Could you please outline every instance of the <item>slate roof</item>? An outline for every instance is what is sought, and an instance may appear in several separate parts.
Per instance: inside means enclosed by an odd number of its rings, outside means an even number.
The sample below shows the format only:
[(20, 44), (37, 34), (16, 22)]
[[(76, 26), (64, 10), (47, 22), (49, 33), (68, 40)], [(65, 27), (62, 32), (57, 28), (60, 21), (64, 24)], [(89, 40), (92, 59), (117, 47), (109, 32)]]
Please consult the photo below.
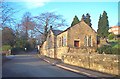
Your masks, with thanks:
[(63, 31), (59, 30), (52, 30), (55, 36), (56, 35), (57, 35), (61, 33)]

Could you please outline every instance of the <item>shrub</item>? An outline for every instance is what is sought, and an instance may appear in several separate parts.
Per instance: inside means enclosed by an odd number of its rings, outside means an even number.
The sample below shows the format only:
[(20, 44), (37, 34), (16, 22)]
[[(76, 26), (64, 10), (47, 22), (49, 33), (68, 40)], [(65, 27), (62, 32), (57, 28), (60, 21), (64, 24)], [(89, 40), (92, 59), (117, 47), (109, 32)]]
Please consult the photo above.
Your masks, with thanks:
[(120, 53), (117, 51), (120, 51), (120, 49), (116, 44), (115, 46), (111, 47), (113, 46), (103, 46), (97, 49), (98, 53), (101, 54), (104, 52), (106, 54), (115, 54), (120, 55)]
[(114, 39), (115, 35), (112, 33), (108, 35), (108, 39), (110, 40)]
[(2, 47), (2, 51), (7, 51), (11, 50), (12, 47), (9, 45), (3, 45)]
[(120, 49), (120, 48), (113, 48), (112, 50), (112, 54), (120, 55), (120, 51), (119, 53)]
[(120, 48), (120, 44), (116, 44), (111, 48)]

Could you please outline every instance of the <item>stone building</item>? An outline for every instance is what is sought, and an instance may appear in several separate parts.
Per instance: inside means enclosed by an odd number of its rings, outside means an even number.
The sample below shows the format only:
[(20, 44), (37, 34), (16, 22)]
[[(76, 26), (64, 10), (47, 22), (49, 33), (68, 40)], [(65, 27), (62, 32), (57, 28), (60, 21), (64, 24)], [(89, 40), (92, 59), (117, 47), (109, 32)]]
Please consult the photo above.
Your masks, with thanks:
[(46, 40), (41, 47), (40, 52), (41, 50), (41, 54), (52, 58), (56, 58), (56, 45), (57, 35), (63, 31), (57, 30), (53, 30), (51, 26), (47, 36)]
[(41, 48), (41, 52), (42, 54), (52, 58), (56, 58), (61, 59), (63, 54), (68, 53), (88, 53), (92, 52), (91, 53), (96, 50), (97, 44), (97, 35), (95, 31), (83, 21), (80, 21), (79, 23), (75, 25), (70, 27), (63, 31), (62, 32), (58, 30), (54, 30), (50, 29), (48, 33), (47, 39), (46, 40), (42, 46)]

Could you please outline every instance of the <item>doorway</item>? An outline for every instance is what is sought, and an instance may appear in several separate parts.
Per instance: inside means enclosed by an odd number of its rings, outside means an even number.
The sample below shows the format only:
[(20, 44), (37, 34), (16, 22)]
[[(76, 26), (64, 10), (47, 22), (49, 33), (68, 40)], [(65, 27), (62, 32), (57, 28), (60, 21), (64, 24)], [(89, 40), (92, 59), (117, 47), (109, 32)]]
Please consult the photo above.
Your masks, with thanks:
[(79, 47), (79, 41), (76, 41), (75, 39), (74, 43), (74, 47)]

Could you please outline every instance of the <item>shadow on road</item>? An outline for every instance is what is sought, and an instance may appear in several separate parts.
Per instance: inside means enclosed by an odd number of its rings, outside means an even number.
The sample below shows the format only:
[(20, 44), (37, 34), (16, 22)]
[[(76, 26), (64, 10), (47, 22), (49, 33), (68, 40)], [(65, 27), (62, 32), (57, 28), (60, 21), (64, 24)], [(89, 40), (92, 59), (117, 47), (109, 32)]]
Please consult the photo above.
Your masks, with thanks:
[[(17, 52), (14, 54), (13, 54), (6, 56), (2, 56), (2, 65), (6, 62), (11, 60), (15, 58), (16, 56), (21, 55), (21, 56), (26, 55), (24, 56), (29, 55), (34, 55), (38, 54), (36, 49), (32, 51), (30, 51), (24, 52), (26, 51)], [(25, 58), (26, 63), (27, 62), (31, 62), (29, 61), (33, 58)], [(21, 58), (25, 59), (22, 57), (21, 57)], [(18, 60), (20, 60), (19, 58)]]
[(25, 51), (15, 52), (11, 54), (13, 55), (21, 55), (25, 54), (23, 55), (34, 54), (38, 54), (37, 49), (35, 49), (31, 51)]
[(11, 61), (7, 62), (4, 64), (2, 69), (3, 69), (2, 73), (3, 77), (80, 77), (82, 76), (83, 78), (83, 75), (79, 75), (65, 70), (51, 65), (52, 64), (49, 64), (40, 59), (41, 58), (36, 57), (36, 55), (16, 55)]

